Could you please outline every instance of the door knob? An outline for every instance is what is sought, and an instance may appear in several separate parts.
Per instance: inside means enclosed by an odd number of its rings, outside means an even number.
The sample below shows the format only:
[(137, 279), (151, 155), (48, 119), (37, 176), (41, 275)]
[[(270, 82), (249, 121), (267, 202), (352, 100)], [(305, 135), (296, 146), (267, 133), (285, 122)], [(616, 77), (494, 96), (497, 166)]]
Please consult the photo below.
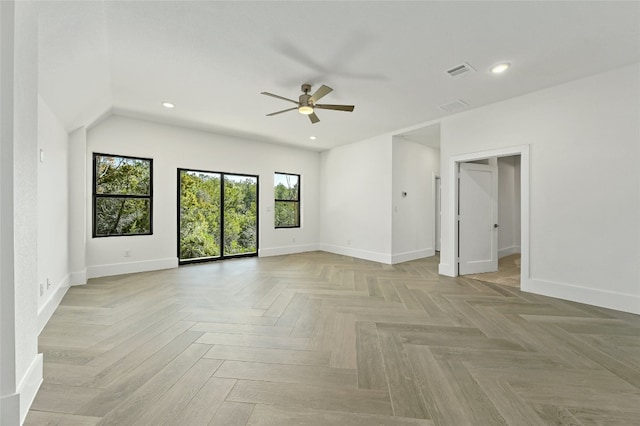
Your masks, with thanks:
[(493, 226), (494, 228), (498, 228), (500, 226), (498, 224), (494, 224)]

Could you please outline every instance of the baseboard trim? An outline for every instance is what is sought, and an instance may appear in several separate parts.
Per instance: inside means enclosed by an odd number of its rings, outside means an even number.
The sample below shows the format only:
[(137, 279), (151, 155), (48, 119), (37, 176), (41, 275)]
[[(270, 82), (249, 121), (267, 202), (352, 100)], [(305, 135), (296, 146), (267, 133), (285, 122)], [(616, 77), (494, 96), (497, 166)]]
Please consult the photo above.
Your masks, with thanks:
[(262, 248), (258, 250), (258, 257), (266, 257), (283, 255), (315, 251), (319, 250), (319, 244), (303, 244), (305, 245), (286, 246), (270, 248)]
[(71, 275), (67, 275), (58, 286), (56, 291), (42, 307), (38, 313), (38, 334), (40, 334), (51, 317), (59, 305), (69, 288), (70, 276)]
[(87, 269), (87, 278), (94, 278), (134, 273), (176, 268), (178, 267), (178, 258), (168, 258), (166, 259), (160, 259), (144, 261), (89, 266)]
[(452, 277), (456, 277), (457, 275), (457, 271), (455, 270), (455, 266), (450, 264), (444, 263), (440, 263), (438, 266), (438, 274), (440, 275)]
[(319, 249), (326, 252), (348, 256), (371, 261), (387, 264), (392, 264), (392, 259), (390, 254), (380, 253), (346, 247), (338, 246), (327, 244), (320, 243)]
[(43, 381), (43, 354), (37, 354), (23, 378), (19, 384), (17, 390), (19, 397), (20, 424), (24, 423), (29, 410)]
[(640, 296), (584, 287), (576, 285), (535, 279), (521, 279), (521, 290), (527, 292), (586, 304), (640, 315)]
[(84, 270), (76, 272), (71, 272), (69, 282), (70, 286), (83, 285), (87, 283), (87, 269), (85, 268)]
[(401, 253), (392, 255), (391, 258), (391, 263), (395, 264), (433, 256), (435, 255), (435, 249), (431, 248), (429, 249), (425, 249), (408, 252)]
[(514, 254), (519, 253), (521, 253), (521, 249), (520, 246), (510, 246), (512, 247), (508, 247), (501, 249), (498, 250), (498, 257), (500, 258)]

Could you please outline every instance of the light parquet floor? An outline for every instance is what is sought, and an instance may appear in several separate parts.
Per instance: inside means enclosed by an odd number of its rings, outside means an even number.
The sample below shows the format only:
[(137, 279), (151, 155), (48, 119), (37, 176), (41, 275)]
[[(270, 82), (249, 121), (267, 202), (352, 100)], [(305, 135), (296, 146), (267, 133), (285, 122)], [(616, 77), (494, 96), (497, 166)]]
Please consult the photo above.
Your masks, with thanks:
[(512, 286), (516, 288), (520, 288), (521, 260), (520, 252), (503, 257), (498, 260), (498, 271), (494, 272), (481, 273), (477, 274), (466, 275), (466, 277), (482, 281), (489, 282), (496, 284)]
[(44, 354), (44, 382), (27, 417), (26, 425), (502, 425), (638, 425), (640, 417), (640, 320), (638, 316), (520, 292), (514, 288), (463, 278), (438, 277), (436, 257), (392, 266), (321, 252), (276, 257), (243, 259), (182, 267), (178, 269), (95, 279), (86, 285), (71, 288), (39, 338), (40, 349)]

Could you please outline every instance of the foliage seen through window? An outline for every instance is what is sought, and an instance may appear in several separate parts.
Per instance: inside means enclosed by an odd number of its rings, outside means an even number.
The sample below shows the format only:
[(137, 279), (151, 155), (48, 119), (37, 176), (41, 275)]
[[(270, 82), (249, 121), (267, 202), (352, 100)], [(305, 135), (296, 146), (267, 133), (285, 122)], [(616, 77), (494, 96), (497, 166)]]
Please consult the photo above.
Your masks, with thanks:
[[(258, 217), (258, 176), (236, 175), (201, 171), (179, 170), (180, 199), (179, 212), (179, 257), (181, 261), (227, 256), (232, 256), (257, 252), (258, 237), (257, 233)], [(221, 248), (221, 241), (225, 242)]]
[(275, 173), (275, 197), (274, 220), (276, 228), (287, 228), (300, 227), (300, 175), (284, 173)]
[(94, 180), (93, 203), (94, 210), (93, 237), (127, 235), (148, 235), (152, 233), (152, 160), (148, 159), (100, 154), (94, 154)]

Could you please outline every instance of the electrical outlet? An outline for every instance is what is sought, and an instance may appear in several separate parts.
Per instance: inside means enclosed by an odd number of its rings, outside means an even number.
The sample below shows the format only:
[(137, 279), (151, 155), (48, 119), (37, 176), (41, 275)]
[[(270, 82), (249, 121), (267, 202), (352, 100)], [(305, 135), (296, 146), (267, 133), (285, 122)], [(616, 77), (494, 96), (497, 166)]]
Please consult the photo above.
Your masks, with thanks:
[(124, 252), (124, 257), (130, 257), (131, 253), (130, 254), (130, 249), (125, 249)]
[(48, 277), (46, 280), (46, 288), (49, 289), (51, 285), (50, 279)]
[(292, 238), (292, 242), (295, 243), (296, 242), (296, 238)]
[(43, 296), (44, 294), (44, 285), (42, 284), (40, 284), (40, 296)]
[(351, 245), (351, 240), (347, 240), (347, 245), (351, 246), (349, 245)]

